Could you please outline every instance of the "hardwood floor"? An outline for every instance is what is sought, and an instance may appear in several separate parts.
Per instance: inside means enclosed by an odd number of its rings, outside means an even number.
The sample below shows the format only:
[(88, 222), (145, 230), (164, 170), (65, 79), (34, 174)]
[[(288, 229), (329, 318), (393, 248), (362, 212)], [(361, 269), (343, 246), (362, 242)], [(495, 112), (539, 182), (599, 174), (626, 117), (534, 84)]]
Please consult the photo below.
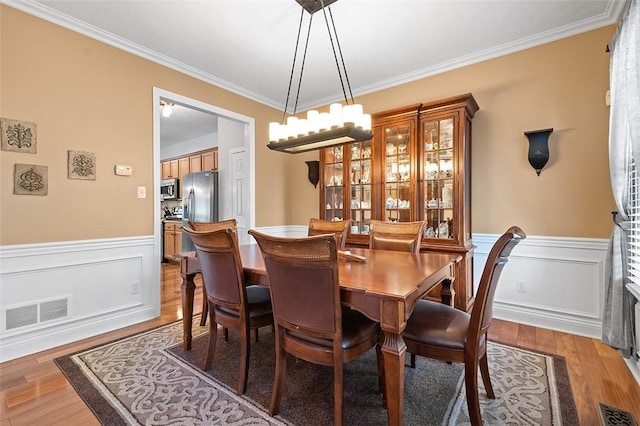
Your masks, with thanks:
[[(54, 363), (54, 358), (175, 321), (182, 318), (179, 268), (175, 264), (162, 266), (162, 304), (160, 317), (146, 322), (0, 364), (0, 426), (33, 425), (91, 425), (99, 423)], [(622, 358), (613, 350), (594, 339), (494, 319), (490, 334), (492, 340), (560, 355), (566, 358), (576, 405), (582, 425), (600, 425), (597, 403), (601, 402), (631, 412), (640, 422), (640, 387), (627, 368)], [(194, 307), (196, 312), (200, 311), (202, 296), (198, 288)], [(195, 281), (200, 285), (198, 276)]]

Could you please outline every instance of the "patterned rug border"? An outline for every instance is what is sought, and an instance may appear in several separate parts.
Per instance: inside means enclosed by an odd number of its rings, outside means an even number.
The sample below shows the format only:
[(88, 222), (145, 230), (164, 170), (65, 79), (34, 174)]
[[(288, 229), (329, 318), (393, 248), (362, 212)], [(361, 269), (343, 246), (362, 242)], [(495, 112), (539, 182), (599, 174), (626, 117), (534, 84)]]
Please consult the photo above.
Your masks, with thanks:
[[(568, 425), (577, 424), (579, 418), (576, 407), (565, 357), (544, 351), (524, 347), (520, 345), (512, 344), (506, 344), (489, 338), (487, 342), (512, 347), (524, 351), (549, 357), (553, 360), (553, 367), (555, 371), (554, 377), (559, 399), (559, 410), (562, 420), (562, 425)], [(565, 380), (557, 380), (560, 378)]]
[[(129, 424), (123, 416), (108, 400), (73, 360), (73, 356), (98, 348), (156, 331), (160, 329), (169, 327), (182, 322), (182, 319), (157, 326), (98, 344), (55, 358), (54, 362), (78, 394), (102, 425), (111, 426), (116, 426)], [(578, 416), (566, 363), (565, 357), (544, 351), (529, 348), (514, 344), (507, 344), (489, 338), (488, 342), (546, 356), (552, 359), (555, 372), (553, 376), (558, 394), (558, 408), (561, 418), (562, 424), (570, 426), (578, 424)], [(249, 398), (237, 397), (258, 411), (265, 414), (267, 418), (277, 423), (290, 424), (282, 419), (269, 417), (261, 406)], [(234, 390), (226, 384), (206, 374), (201, 375), (214, 382), (235, 397)], [(188, 363), (172, 354), (168, 353), (172, 358), (185, 365), (190, 367)], [(193, 320), (193, 324), (198, 324), (201, 316), (197, 313)]]

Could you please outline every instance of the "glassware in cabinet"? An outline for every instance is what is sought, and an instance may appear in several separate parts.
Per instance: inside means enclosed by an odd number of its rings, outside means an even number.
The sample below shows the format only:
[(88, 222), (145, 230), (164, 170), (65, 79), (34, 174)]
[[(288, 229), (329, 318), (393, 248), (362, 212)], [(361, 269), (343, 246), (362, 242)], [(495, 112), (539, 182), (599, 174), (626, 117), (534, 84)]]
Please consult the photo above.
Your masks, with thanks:
[(368, 234), (372, 213), (372, 152), (371, 141), (355, 143), (350, 146), (350, 160), (349, 164), (350, 170), (350, 213), (349, 217), (352, 221), (351, 234)]
[(324, 209), (324, 219), (331, 220), (343, 220), (344, 216), (344, 204), (343, 200), (344, 196), (344, 174), (343, 151), (343, 146), (326, 149), (324, 152), (323, 172), (324, 191), (323, 195)]
[(435, 238), (452, 239), (454, 234), (454, 225), (453, 221), (454, 209), (454, 164), (453, 131), (453, 119), (449, 118), (441, 120), (423, 122), (424, 157), (423, 176), (424, 187), (423, 191), (424, 197), (424, 218), (427, 222), (425, 233), (425, 238)]
[(411, 201), (412, 201), (410, 180), (411, 174), (411, 163), (410, 150), (412, 141), (411, 132), (411, 125), (408, 123), (392, 127), (386, 127), (384, 134), (384, 191), (383, 196), (385, 213), (383, 220), (387, 220), (393, 222), (407, 222), (412, 220), (411, 209)]

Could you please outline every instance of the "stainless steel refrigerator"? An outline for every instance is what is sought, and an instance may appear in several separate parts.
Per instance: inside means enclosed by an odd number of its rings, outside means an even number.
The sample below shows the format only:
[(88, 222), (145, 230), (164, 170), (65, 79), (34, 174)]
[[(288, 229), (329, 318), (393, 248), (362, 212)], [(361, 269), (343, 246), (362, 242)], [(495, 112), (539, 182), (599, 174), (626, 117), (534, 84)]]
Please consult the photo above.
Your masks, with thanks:
[[(218, 222), (218, 171), (202, 171), (204, 172), (188, 173), (183, 176), (182, 187), (183, 216), (182, 221), (183, 226), (186, 226), (188, 221), (197, 222)], [(184, 231), (182, 234), (182, 251), (194, 251), (195, 248), (191, 239)]]

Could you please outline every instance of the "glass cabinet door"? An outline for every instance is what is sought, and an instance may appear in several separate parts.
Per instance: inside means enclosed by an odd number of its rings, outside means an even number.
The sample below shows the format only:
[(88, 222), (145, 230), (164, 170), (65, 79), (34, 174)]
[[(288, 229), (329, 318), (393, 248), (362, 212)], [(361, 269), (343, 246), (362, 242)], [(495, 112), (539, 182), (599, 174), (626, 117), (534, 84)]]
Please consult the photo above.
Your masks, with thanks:
[(384, 207), (384, 216), (382, 220), (394, 222), (407, 222), (412, 220), (411, 215), (411, 199), (410, 178), (411, 174), (410, 147), (412, 142), (411, 133), (411, 127), (410, 122), (393, 127), (387, 127), (384, 132), (383, 136), (384, 140), (383, 148), (384, 152), (384, 191), (383, 195)]
[(350, 217), (352, 221), (351, 234), (368, 234), (370, 223), (372, 216), (372, 150), (371, 141), (350, 144), (347, 149), (350, 150)]
[(423, 178), (424, 184), (424, 219), (427, 223), (424, 237), (450, 239), (454, 234), (453, 223), (454, 207), (454, 171), (453, 118), (422, 122), (424, 158)]
[(325, 157), (323, 173), (324, 185), (324, 219), (329, 220), (343, 220), (344, 215), (343, 210), (344, 207), (343, 202), (344, 189), (343, 174), (344, 167), (343, 158), (343, 146), (325, 149)]

